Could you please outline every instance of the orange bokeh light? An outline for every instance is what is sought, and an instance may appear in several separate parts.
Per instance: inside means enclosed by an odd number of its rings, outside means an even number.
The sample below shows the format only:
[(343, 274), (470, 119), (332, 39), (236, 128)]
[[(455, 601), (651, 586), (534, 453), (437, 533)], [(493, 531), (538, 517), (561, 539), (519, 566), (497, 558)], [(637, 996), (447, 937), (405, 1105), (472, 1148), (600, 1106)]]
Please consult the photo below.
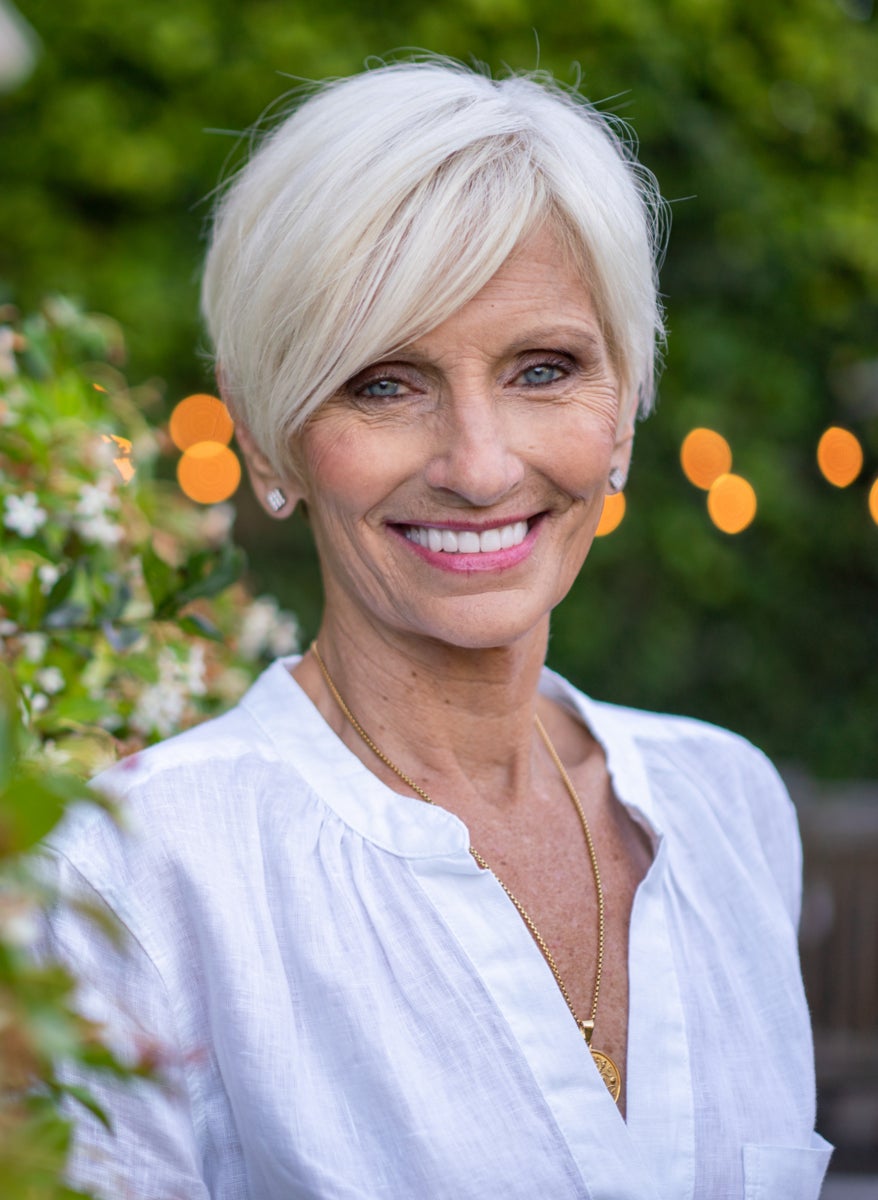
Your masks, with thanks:
[(707, 500), (708, 513), (714, 524), (722, 531), (729, 534), (737, 534), (751, 524), (757, 511), (757, 503), (755, 491), (748, 481), (737, 475), (726, 473), (717, 478), (709, 489)]
[(214, 441), (203, 441), (190, 446), (180, 458), (177, 468), (177, 479), (182, 490), (190, 499), (203, 504), (218, 503), (227, 499), (236, 491), (241, 479), (241, 467), (237, 455), (223, 443)]
[(697, 487), (708, 491), (718, 477), (729, 472), (732, 465), (732, 453), (729, 444), (723, 436), (708, 428), (695, 428), (688, 434), (682, 443), (680, 457), (682, 469), (688, 480)]
[(619, 526), (625, 514), (626, 508), (626, 501), (623, 492), (609, 494), (605, 497), (601, 516), (594, 536), (601, 537), (610, 534)]
[(170, 418), (169, 431), (172, 439), (177, 448), (184, 452), (196, 444), (209, 442), (229, 445), (234, 429), (234, 424), (225, 404), (215, 396), (204, 394), (195, 394), (185, 398), (176, 405)]
[(859, 475), (863, 465), (863, 453), (860, 443), (854, 434), (840, 427), (829, 427), (821, 437), (817, 449), (817, 459), (820, 470), (829, 483), (840, 488), (849, 486)]
[(869, 512), (874, 522), (878, 525), (878, 478), (876, 478), (871, 487), (868, 498)]

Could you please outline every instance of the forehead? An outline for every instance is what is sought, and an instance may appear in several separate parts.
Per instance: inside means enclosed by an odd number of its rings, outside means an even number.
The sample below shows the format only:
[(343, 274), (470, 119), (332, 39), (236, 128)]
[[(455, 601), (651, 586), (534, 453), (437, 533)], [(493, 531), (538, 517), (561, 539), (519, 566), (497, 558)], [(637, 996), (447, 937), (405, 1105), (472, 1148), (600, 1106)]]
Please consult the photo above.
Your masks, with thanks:
[(480, 291), (438, 326), (412, 343), (410, 350), (426, 352), (449, 349), (484, 339), (490, 343), (499, 342), (511, 349), (533, 346), (548, 348), (556, 338), (576, 338), (603, 344), (601, 326), (589, 287), (560, 237), (550, 229), (543, 229), (524, 240)]

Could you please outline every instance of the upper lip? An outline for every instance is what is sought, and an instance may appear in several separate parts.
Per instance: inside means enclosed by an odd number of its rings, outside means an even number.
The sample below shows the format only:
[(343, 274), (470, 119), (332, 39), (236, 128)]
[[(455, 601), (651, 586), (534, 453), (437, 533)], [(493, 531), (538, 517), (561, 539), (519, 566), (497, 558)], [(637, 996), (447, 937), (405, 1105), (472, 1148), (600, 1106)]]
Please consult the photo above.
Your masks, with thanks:
[(534, 512), (528, 515), (512, 515), (500, 518), (494, 518), (480, 522), (462, 519), (456, 520), (428, 520), (412, 519), (387, 522), (392, 525), (424, 528), (447, 529), (457, 531), (472, 531), (480, 533), (488, 530), (500, 528), (523, 521), (528, 524), (542, 514), (538, 512)]

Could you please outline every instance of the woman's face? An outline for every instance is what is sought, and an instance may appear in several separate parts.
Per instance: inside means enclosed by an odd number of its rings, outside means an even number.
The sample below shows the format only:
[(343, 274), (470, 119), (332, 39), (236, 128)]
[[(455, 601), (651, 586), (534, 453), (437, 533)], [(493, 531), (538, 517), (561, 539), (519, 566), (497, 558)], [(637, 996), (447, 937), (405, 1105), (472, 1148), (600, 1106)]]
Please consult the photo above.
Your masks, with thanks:
[(356, 376), (310, 420), (297, 447), (302, 470), (299, 494), (307, 501), (323, 573), (328, 617), (357, 630), (433, 639), (459, 647), (482, 648), (508, 645), (545, 624), (549, 613), (568, 591), (591, 545), (612, 465), (627, 470), (632, 428), (619, 428), (619, 388), (590, 295), (550, 232), (542, 232), (525, 242), (478, 294), (438, 327), (388, 360), (377, 362)]

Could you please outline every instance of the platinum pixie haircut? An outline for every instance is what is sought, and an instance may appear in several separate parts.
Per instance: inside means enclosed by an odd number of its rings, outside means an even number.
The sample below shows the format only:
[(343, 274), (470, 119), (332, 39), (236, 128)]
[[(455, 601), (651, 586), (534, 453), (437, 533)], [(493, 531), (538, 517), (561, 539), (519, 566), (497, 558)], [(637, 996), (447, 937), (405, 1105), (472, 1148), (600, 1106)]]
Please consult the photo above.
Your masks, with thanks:
[(637, 163), (624, 127), (542, 73), (495, 80), (455, 62), (434, 59), (390, 64), (320, 86), (262, 141), (218, 203), (204, 274), (202, 304), (226, 400), (282, 476), (294, 469), (294, 438), (312, 414), (355, 374), (434, 329), (480, 290), (522, 241), (549, 221), (590, 289), (620, 384), (621, 420), (652, 407), (656, 350), (664, 332), (655, 275), (663, 244), (664, 210), (653, 176)]

